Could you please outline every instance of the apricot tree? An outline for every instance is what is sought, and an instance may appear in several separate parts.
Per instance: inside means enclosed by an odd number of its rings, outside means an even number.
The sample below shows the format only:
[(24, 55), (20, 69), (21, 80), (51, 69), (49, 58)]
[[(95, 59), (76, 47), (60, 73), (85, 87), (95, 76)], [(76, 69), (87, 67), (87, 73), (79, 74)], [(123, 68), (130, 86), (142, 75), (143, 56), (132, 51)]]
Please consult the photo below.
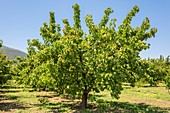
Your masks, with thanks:
[(82, 98), (82, 108), (87, 107), (87, 98), (90, 91), (99, 92), (105, 90), (109, 90), (112, 97), (119, 98), (119, 95), (123, 89), (122, 84), (124, 82), (129, 82), (132, 86), (136, 81), (136, 76), (143, 74), (142, 70), (139, 53), (143, 50), (148, 49), (149, 45), (145, 40), (154, 36), (157, 30), (156, 28), (150, 28), (149, 18), (145, 18), (141, 25), (141, 26), (133, 28), (131, 25), (132, 18), (134, 17), (139, 10), (138, 6), (134, 6), (133, 8), (127, 15), (120, 26), (116, 27), (116, 19), (109, 20), (109, 16), (113, 11), (110, 7), (104, 11), (104, 15), (99, 24), (95, 24), (93, 21), (92, 15), (85, 16), (85, 22), (88, 29), (88, 33), (83, 30), (81, 25), (80, 12), (80, 8), (78, 4), (73, 5), (74, 13), (73, 17), (74, 23), (72, 27), (67, 19), (63, 19), (64, 27), (62, 31), (59, 25), (55, 21), (55, 17), (53, 12), (50, 13), (50, 24), (44, 23), (40, 30), (43, 42), (37, 40), (29, 41), (29, 51), (28, 58), (33, 66), (28, 66), (30, 67), (29, 76), (29, 80), (32, 76), (35, 87), (42, 81), (42, 83), (47, 84), (47, 87), (61, 94), (65, 93), (74, 97), (77, 96)]

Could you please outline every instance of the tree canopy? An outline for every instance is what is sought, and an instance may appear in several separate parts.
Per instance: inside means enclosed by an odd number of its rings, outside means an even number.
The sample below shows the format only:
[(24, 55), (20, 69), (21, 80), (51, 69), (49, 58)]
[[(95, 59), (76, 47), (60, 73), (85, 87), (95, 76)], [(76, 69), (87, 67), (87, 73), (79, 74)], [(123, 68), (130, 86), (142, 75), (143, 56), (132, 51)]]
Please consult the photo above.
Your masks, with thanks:
[(95, 24), (93, 21), (92, 15), (85, 16), (85, 22), (88, 29), (88, 33), (83, 30), (81, 25), (80, 12), (80, 8), (78, 4), (74, 4), (72, 8), (74, 9), (74, 16), (73, 14), (74, 23), (72, 27), (67, 19), (63, 19), (64, 27), (61, 31), (60, 24), (56, 24), (54, 12), (50, 12), (50, 17), (49, 24), (45, 23), (43, 25), (40, 29), (40, 35), (42, 36), (43, 42), (41, 42), (37, 39), (33, 39), (32, 41), (28, 40), (28, 55), (26, 59), (20, 64), (21, 69), (20, 72), (20, 80), (27, 84), (39, 89), (48, 90), (52, 90), (62, 94), (66, 93), (72, 97), (82, 97), (82, 108), (87, 107), (87, 97), (90, 92), (99, 92), (105, 90), (109, 90), (112, 97), (119, 98), (119, 95), (123, 89), (122, 84), (124, 82), (129, 82), (133, 87), (137, 79), (136, 79), (138, 75), (143, 75), (143, 70), (141, 64), (141, 59), (139, 54), (141, 51), (149, 48), (149, 44), (145, 41), (149, 38), (154, 37), (157, 30), (156, 28), (150, 28), (150, 23), (149, 18), (146, 17), (139, 27), (132, 28), (131, 23), (132, 19), (139, 10), (138, 6), (134, 6), (130, 12), (127, 15), (120, 26), (116, 27), (116, 19), (109, 19), (109, 15), (114, 12), (111, 8), (107, 8), (104, 12), (104, 16), (98, 24)]
[(144, 76), (142, 78), (138, 78), (140, 79), (144, 82), (148, 82), (150, 85), (151, 86), (157, 86), (159, 82), (160, 83), (161, 82), (162, 83), (164, 82), (169, 90), (170, 88), (170, 58), (169, 58), (170, 56), (169, 56), (165, 58), (164, 58), (161, 54), (159, 58), (152, 58), (144, 59), (142, 60), (144, 67), (143, 66), (144, 72)]
[[(2, 51), (0, 51), (0, 85), (4, 84), (4, 82), (5, 84), (7, 80), (11, 78), (11, 69), (10, 71), (11, 64), (11, 60), (10, 62), (6, 56), (2, 54)], [(2, 47), (2, 40), (0, 40), (0, 47)]]

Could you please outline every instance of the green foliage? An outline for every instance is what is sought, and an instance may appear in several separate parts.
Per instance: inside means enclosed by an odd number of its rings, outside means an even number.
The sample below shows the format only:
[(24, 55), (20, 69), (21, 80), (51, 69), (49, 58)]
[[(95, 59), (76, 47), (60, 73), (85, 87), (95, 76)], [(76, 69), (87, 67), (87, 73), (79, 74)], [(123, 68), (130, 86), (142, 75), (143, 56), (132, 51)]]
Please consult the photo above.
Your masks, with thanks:
[(74, 22), (73, 26), (70, 25), (67, 19), (63, 19), (64, 27), (62, 33), (59, 25), (55, 23), (54, 13), (50, 12), (50, 24), (44, 23), (40, 30), (43, 42), (35, 39), (31, 41), (28, 39), (28, 55), (26, 59), (19, 65), (20, 69), (20, 80), (26, 84), (30, 85), (35, 88), (41, 89), (41, 88), (45, 89), (54, 90), (60, 94), (67, 93), (68, 95), (82, 97), (82, 103), (85, 103), (83, 107), (86, 107), (86, 103), (87, 98), (88, 93), (92, 91), (97, 92), (103, 91), (105, 89), (111, 91), (111, 96), (119, 99), (119, 95), (123, 89), (122, 84), (124, 82), (130, 82), (133, 87), (137, 79), (138, 75), (142, 75), (142, 68), (139, 55), (140, 51), (144, 50), (149, 48), (149, 44), (146, 43), (146, 40), (154, 36), (157, 30), (156, 28), (150, 28), (149, 18), (147, 18), (144, 20), (141, 26), (134, 28), (130, 25), (133, 18), (139, 10), (138, 6), (134, 6), (132, 10), (128, 13), (123, 22), (117, 29), (116, 24), (116, 19), (111, 19), (109, 22), (109, 15), (114, 11), (110, 8), (106, 9), (103, 17), (98, 25), (95, 25), (93, 21), (92, 15), (85, 16), (85, 23), (89, 30), (88, 35), (83, 31), (81, 27), (80, 12), (80, 8), (78, 4), (73, 5), (74, 13)]
[(60, 34), (58, 34), (58, 31), (60, 31), (60, 29), (59, 25), (56, 25), (55, 22), (54, 17), (54, 13), (52, 12), (50, 12), (50, 24), (48, 27), (47, 23), (44, 23), (40, 30), (42, 32), (40, 33), (43, 38), (44, 42), (43, 43), (36, 39), (31, 40), (33, 41), (28, 40), (28, 54), (26, 58), (24, 58), (16, 60), (17, 64), (15, 68), (17, 77), (16, 78), (19, 83), (24, 83), (24, 84), (32, 86), (35, 90), (55, 90), (56, 88), (56, 73), (55, 68), (53, 64), (56, 63), (57, 59), (58, 59), (56, 55), (57, 55), (55, 48), (53, 48), (53, 43), (59, 38)]
[(164, 58), (161, 54), (160, 58), (154, 59), (155, 58), (149, 59), (151, 58), (143, 60), (143, 63), (144, 67), (143, 67), (145, 74), (144, 72), (144, 77), (139, 79), (142, 79), (147, 82), (150, 82), (148, 83), (152, 86), (156, 86), (159, 85), (157, 84), (161, 82), (165, 82), (165, 85), (166, 83), (168, 89), (170, 88), (169, 84), (170, 85), (169, 79), (170, 81), (170, 61), (169, 56), (166, 58)]
[[(5, 84), (7, 80), (11, 79), (11, 70), (10, 69), (12, 62), (8, 60), (6, 56), (2, 54), (1, 50), (0, 52), (0, 85), (4, 84), (4, 82)], [(0, 48), (2, 46), (2, 42), (0, 39)]]
[(1, 39), (0, 41), (0, 47), (2, 47), (2, 43), (3, 43)]

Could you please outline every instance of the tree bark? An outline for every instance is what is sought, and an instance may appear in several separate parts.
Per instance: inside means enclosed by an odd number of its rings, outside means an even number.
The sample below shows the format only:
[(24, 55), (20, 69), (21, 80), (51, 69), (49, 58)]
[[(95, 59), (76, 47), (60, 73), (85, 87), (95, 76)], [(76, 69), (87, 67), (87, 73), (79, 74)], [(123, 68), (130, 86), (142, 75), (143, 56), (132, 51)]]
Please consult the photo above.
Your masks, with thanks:
[[(84, 80), (83, 83), (85, 88), (83, 92), (82, 97), (81, 108), (84, 109), (82, 108), (87, 108), (87, 99), (89, 91), (87, 90), (87, 86), (85, 81), (86, 77), (86, 72), (85, 74), (84, 69), (82, 66), (82, 76)], [(83, 63), (82, 54), (79, 55), (80, 59), (79, 57), (80, 62), (82, 65), (83, 67)]]
[(89, 91), (86, 91), (86, 89), (83, 93), (82, 98), (81, 106), (82, 110), (83, 108), (87, 108), (87, 99)]

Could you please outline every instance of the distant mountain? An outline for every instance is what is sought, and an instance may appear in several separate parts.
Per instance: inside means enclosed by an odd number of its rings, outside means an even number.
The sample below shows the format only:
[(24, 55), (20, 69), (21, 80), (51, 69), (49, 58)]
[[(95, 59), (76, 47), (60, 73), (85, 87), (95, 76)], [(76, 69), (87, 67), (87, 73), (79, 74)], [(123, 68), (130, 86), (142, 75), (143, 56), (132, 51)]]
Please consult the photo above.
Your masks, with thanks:
[(16, 56), (22, 57), (26, 57), (27, 54), (25, 52), (12, 48), (4, 46), (3, 45), (0, 49), (0, 51), (1, 49), (3, 54), (4, 54), (11, 60), (16, 58)]

